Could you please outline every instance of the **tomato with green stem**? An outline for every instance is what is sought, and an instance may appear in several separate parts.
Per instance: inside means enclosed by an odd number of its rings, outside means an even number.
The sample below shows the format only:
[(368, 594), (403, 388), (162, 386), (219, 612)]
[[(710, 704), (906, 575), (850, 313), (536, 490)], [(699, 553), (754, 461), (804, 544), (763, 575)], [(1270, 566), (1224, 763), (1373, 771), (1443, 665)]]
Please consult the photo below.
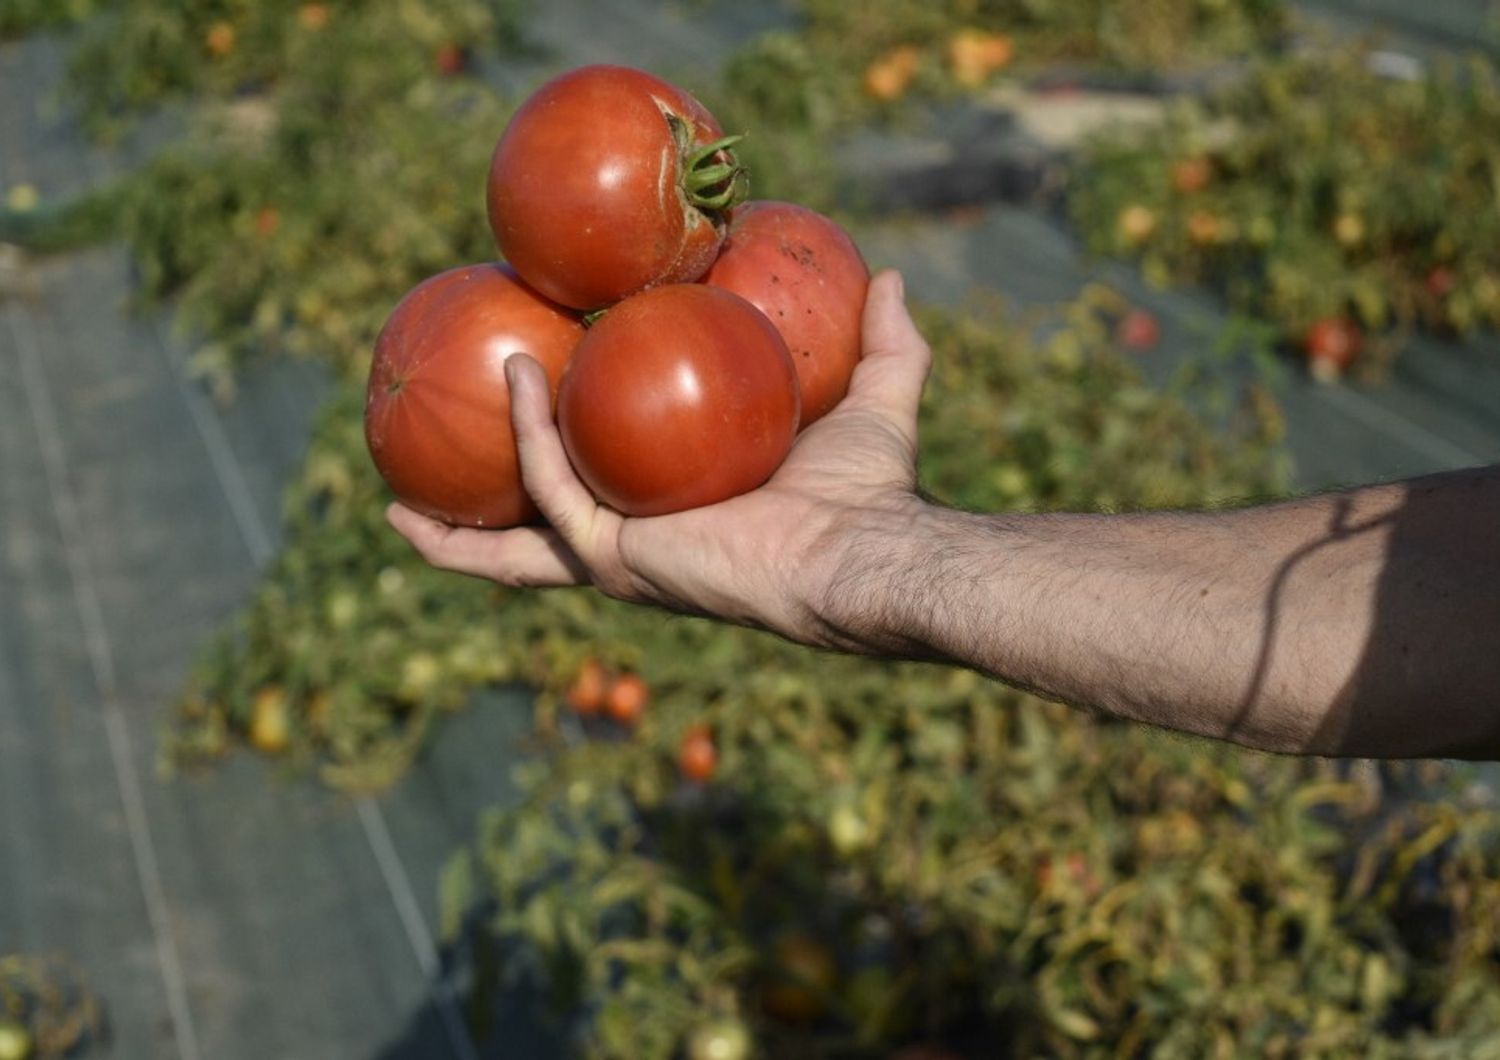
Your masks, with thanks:
[(598, 64), (573, 70), (545, 84), (518, 109), (495, 147), (487, 185), (488, 215), (501, 254), (529, 284), (554, 301), (582, 310), (597, 310), (650, 287), (696, 281), (710, 267), (722, 243), (728, 211), (744, 195), (744, 172), (732, 150), (741, 137), (726, 137), (716, 119), (686, 91), (641, 70)]

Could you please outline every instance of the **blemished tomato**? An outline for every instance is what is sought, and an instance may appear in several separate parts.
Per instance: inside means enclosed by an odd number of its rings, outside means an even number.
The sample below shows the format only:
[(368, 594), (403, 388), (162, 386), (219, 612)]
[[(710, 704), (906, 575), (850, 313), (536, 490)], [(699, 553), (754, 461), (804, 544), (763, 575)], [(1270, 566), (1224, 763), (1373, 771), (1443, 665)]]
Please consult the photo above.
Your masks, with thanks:
[(625, 727), (634, 727), (643, 716), (650, 697), (649, 685), (637, 674), (626, 673), (621, 675), (609, 684), (603, 700), (603, 710), (610, 719)]
[(722, 252), (702, 282), (737, 293), (761, 310), (784, 338), (796, 368), (801, 395), (801, 425), (805, 427), (829, 412), (844, 396), (861, 355), (861, 322), (870, 273), (852, 238), (835, 222), (809, 209), (789, 203), (766, 201), (749, 203), (736, 209)]
[(395, 309), (377, 340), (367, 391), (365, 436), (376, 467), (401, 502), (426, 515), (454, 525), (489, 528), (516, 526), (539, 516), (522, 486), (510, 416), (509, 390), (504, 375), (504, 361), (514, 353), (525, 353), (542, 364), (554, 386), (585, 330), (577, 315), (547, 301), (499, 264), (460, 267), (433, 277), (412, 290)]
[(742, 172), (730, 149), (738, 137), (726, 137), (714, 117), (686, 91), (640, 70), (596, 64), (574, 70), (543, 85), (517, 110), (497, 144), (489, 173), (487, 193), (489, 220), (502, 254), (531, 286), (559, 303), (587, 311), (602, 308), (649, 287), (697, 281), (710, 266), (722, 243), (725, 214), (743, 191)]
[(1357, 325), (1344, 317), (1332, 317), (1319, 320), (1309, 329), (1304, 338), (1304, 349), (1309, 361), (1310, 373), (1320, 382), (1335, 382), (1357, 358), (1362, 349), (1363, 337)]
[(766, 481), (782, 463), (794, 440), (799, 418), (798, 379), (786, 345), (768, 318), (742, 297), (716, 287), (693, 284), (657, 288), (624, 301), (597, 321), (578, 345), (558, 391), (558, 424), (569, 459), (582, 480), (599, 500), (627, 516), (656, 516), (716, 503), (752, 490)]
[(762, 994), (762, 1004), (768, 1014), (784, 1022), (805, 1024), (814, 1022), (824, 1014), (838, 977), (837, 965), (830, 951), (818, 941), (805, 934), (793, 933), (781, 937), (773, 947), (771, 977)]
[(565, 693), (566, 702), (576, 712), (581, 715), (596, 715), (604, 705), (608, 680), (608, 676), (603, 667), (597, 660), (589, 659), (584, 662)]
[(706, 726), (696, 725), (686, 730), (679, 747), (678, 762), (681, 773), (689, 780), (701, 784), (709, 782), (716, 772), (718, 757), (712, 733)]

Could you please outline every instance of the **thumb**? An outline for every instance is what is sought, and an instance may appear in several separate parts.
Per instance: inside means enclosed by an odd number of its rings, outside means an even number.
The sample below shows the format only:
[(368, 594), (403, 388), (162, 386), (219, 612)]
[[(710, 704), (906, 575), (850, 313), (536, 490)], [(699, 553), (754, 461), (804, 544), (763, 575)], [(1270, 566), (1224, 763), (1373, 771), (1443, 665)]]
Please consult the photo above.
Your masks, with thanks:
[(904, 285), (901, 275), (893, 270), (884, 270), (873, 278), (869, 286), (862, 322), (862, 358), (851, 379), (847, 404), (884, 415), (915, 440), (918, 408), (932, 360), (930, 348), (917, 329), (904, 303)]

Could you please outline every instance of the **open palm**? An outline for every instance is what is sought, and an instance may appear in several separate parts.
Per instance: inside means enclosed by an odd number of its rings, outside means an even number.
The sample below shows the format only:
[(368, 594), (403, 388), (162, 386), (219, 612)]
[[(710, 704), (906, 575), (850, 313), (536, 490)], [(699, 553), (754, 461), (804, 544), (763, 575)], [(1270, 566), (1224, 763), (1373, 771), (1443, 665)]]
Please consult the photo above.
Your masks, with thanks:
[(886, 271), (872, 280), (863, 319), (863, 355), (846, 397), (833, 411), (802, 433), (779, 471), (759, 489), (716, 505), (653, 518), (627, 518), (595, 501), (571, 467), (552, 419), (546, 377), (530, 358), (513, 357), (507, 366), (523, 482), (549, 525), (494, 531), (446, 527), (396, 503), (387, 513), (392, 524), (433, 565), (514, 586), (541, 587), (592, 584), (611, 596), (768, 628), (800, 640), (818, 639), (814, 612), (845, 551), (866, 517), (918, 510), (915, 479), (918, 407), (931, 356), (905, 308), (900, 275)]

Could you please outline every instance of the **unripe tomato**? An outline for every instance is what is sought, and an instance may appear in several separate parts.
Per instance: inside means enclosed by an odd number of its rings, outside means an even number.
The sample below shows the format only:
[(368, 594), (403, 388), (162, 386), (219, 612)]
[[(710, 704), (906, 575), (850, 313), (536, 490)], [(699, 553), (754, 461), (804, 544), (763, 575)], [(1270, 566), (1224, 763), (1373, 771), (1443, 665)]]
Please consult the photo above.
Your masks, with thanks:
[(603, 705), (604, 712), (612, 720), (625, 727), (632, 727), (637, 724), (643, 715), (650, 698), (649, 688), (644, 680), (637, 675), (628, 673), (621, 675), (611, 682), (605, 694)]
[(837, 982), (838, 970), (832, 954), (818, 941), (804, 934), (792, 933), (781, 937), (774, 945), (772, 955), (773, 970), (771, 979), (762, 994), (762, 1003), (767, 1013), (784, 1022), (805, 1024), (814, 1022), (826, 1012), (829, 998)]
[(1358, 356), (1362, 349), (1363, 337), (1357, 325), (1345, 317), (1333, 317), (1320, 320), (1309, 329), (1304, 338), (1304, 348), (1312, 375), (1320, 382), (1335, 382)]
[(1333, 230), (1336, 241), (1341, 245), (1347, 248), (1351, 248), (1360, 244), (1365, 239), (1366, 229), (1363, 219), (1358, 215), (1346, 213), (1338, 216), (1333, 224)]
[(717, 765), (717, 752), (711, 731), (707, 726), (695, 725), (686, 730), (679, 747), (678, 761), (681, 773), (688, 780), (702, 784), (708, 783), (714, 776)]
[(260, 689), (253, 698), (249, 732), (249, 738), (252, 746), (264, 754), (273, 755), (282, 753), (288, 748), (290, 741), (290, 723), (288, 699), (284, 689), (276, 685), (270, 685)]
[(29, 1060), (34, 1055), (35, 1041), (29, 1030), (21, 1023), (8, 1019), (0, 1019), (0, 1060)]
[(1121, 237), (1131, 245), (1137, 245), (1146, 241), (1154, 232), (1157, 224), (1156, 215), (1147, 207), (1140, 204), (1132, 204), (1121, 211), (1117, 219), (1117, 229)]
[(752, 1044), (749, 1033), (744, 1024), (736, 1020), (722, 1020), (701, 1026), (693, 1031), (688, 1041), (687, 1052), (689, 1060), (746, 1060), (751, 1054)]
[(788, 203), (767, 201), (749, 203), (736, 209), (721, 254), (702, 281), (743, 296), (765, 314), (784, 339), (796, 368), (801, 397), (801, 425), (805, 427), (831, 410), (843, 398), (861, 355), (861, 324), (870, 271), (850, 236), (835, 222), (807, 208)]
[(789, 453), (798, 426), (799, 402), (796, 372), (784, 341), (764, 314), (739, 296), (719, 288), (694, 284), (658, 288), (624, 301), (592, 326), (574, 354), (558, 390), (558, 424), (571, 464), (597, 498), (622, 513), (633, 516), (661, 515), (723, 501), (763, 484)]
[(608, 682), (608, 677), (602, 665), (596, 659), (589, 659), (584, 662), (565, 693), (565, 701), (579, 715), (596, 715), (604, 704)]
[(714, 117), (687, 92), (645, 72), (618, 66), (597, 65), (576, 69), (543, 85), (514, 115), (496, 147), (489, 173), (487, 199), (490, 223), (502, 254), (525, 280), (549, 298), (577, 309), (594, 310), (650, 287), (696, 281), (709, 268), (722, 243), (724, 214), (742, 192), (741, 170), (729, 149), (737, 137), (726, 138)]
[(535, 520), (538, 514), (522, 486), (510, 415), (509, 389), (504, 376), (504, 361), (514, 353), (525, 353), (541, 363), (554, 385), (585, 329), (576, 315), (545, 300), (521, 282), (505, 266), (486, 264), (458, 268), (431, 278), (410, 292), (395, 309), (377, 340), (367, 391), (364, 431), (376, 467), (402, 503), (430, 517), (455, 525), (491, 528), (512, 526)]

